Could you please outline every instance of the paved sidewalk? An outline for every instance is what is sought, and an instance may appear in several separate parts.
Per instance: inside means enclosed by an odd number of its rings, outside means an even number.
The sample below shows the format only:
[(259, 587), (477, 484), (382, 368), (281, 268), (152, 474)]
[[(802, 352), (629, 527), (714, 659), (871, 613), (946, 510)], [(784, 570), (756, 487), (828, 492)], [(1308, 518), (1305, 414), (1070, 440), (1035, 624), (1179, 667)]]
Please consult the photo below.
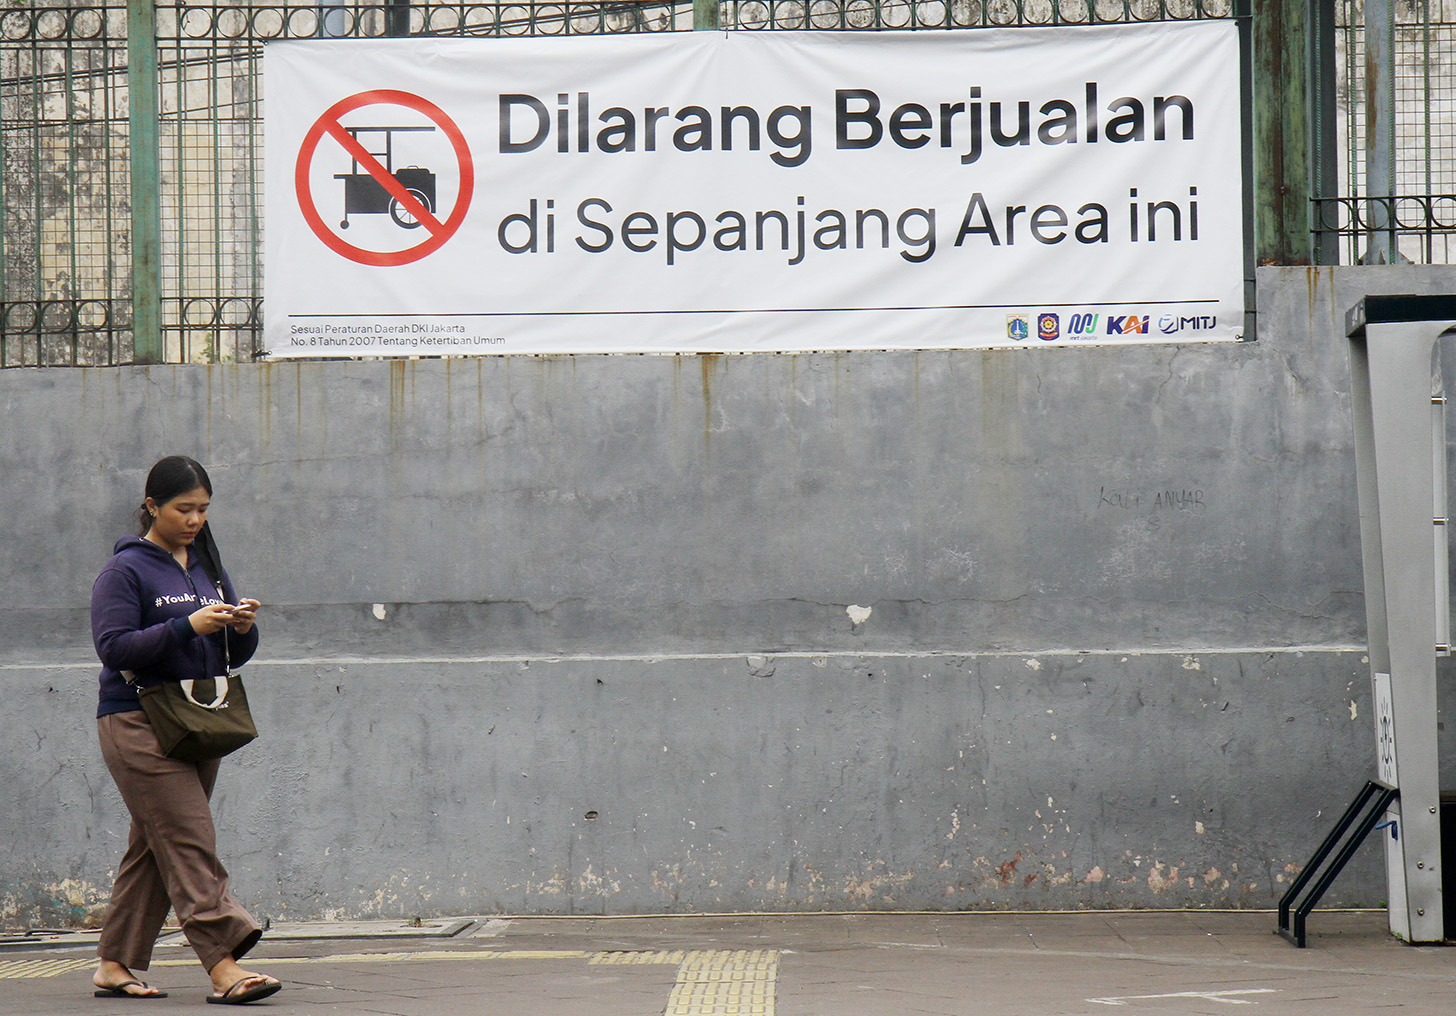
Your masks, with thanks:
[[(1336, 1016), (1392, 1012), (1401, 1016), (1456, 1014), (1456, 949), (1404, 946), (1387, 935), (1384, 913), (1314, 913), (1309, 948), (1298, 950), (1274, 935), (1271, 913), (1134, 913), (525, 919), (462, 918), (414, 928), (389, 922), (277, 927), (249, 958), (248, 966), (283, 978), (286, 990), (251, 1008), (261, 1014), (356, 1014), (360, 1016), (772, 1016), (1099, 1016), (1168, 1016), (1245, 1012), (1252, 1016)], [(90, 984), (95, 935), (0, 945), (0, 1016), (30, 1016), (196, 1012), (208, 990), (205, 975), (175, 935), (162, 940), (147, 979), (171, 992), (169, 999), (149, 1001), (93, 999)]]

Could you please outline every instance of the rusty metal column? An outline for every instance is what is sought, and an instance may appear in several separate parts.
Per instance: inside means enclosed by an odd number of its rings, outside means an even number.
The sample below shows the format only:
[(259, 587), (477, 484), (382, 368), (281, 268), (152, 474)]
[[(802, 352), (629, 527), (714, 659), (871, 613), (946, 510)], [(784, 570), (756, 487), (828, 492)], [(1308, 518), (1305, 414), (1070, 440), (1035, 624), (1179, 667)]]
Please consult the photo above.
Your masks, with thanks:
[(140, 364), (163, 363), (161, 326), (159, 116), (156, 17), (154, 0), (128, 0), (127, 17), (129, 170), (131, 213), (131, 258), (133, 362)]
[(1437, 718), (1436, 658), (1443, 627), (1438, 615), (1449, 612), (1449, 592), (1440, 585), (1435, 556), (1449, 553), (1444, 542), (1432, 542), (1433, 505), (1444, 505), (1446, 491), (1437, 489), (1436, 455), (1445, 453), (1444, 427), (1438, 435), (1432, 421), (1433, 362), (1438, 338), (1456, 328), (1456, 296), (1368, 296), (1347, 314), (1352, 381), (1352, 402), (1370, 662), (1376, 714), (1377, 766), (1380, 781), (1400, 791), (1387, 817), (1397, 822), (1398, 838), (1385, 838), (1390, 931), (1410, 943), (1438, 943), (1444, 936)]
[(1309, 122), (1309, 49), (1306, 41), (1308, 0), (1253, 0), (1254, 172), (1257, 198), (1255, 232), (1256, 256), (1258, 264), (1305, 265), (1312, 263), (1310, 219)]

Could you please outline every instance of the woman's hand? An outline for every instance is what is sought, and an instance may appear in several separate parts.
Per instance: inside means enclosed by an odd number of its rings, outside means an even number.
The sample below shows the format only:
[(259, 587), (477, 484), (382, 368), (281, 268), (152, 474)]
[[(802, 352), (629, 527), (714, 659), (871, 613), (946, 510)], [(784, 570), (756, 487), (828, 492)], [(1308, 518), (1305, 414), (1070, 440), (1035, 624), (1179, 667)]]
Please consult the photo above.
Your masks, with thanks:
[(203, 607), (189, 615), (189, 620), (195, 632), (200, 635), (206, 635), (214, 633), (232, 623), (235, 613), (235, 608), (229, 605), (215, 603)]
[(262, 607), (259, 600), (244, 597), (234, 609), (228, 622), (236, 634), (247, 634), (251, 629), (256, 619), (257, 611)]

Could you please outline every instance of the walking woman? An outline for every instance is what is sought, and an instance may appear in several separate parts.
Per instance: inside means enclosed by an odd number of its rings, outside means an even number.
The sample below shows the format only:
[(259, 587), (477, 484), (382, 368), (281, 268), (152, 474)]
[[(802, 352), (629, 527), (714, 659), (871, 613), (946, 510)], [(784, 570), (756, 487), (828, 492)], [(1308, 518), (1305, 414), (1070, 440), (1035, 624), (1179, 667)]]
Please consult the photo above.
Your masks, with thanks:
[(98, 951), (100, 962), (93, 978), (97, 997), (163, 998), (166, 994), (133, 975), (149, 968), (153, 946), (171, 906), (212, 983), (211, 1003), (240, 1004), (264, 998), (283, 987), (277, 979), (243, 969), (237, 962), (262, 937), (259, 925), (231, 894), (228, 874), (217, 856), (215, 831), (209, 801), (220, 762), (181, 762), (163, 754), (139, 699), (137, 690), (170, 681), (216, 677), (249, 660), (258, 645), (257, 599), (238, 599), (219, 563), (206, 520), (213, 487), (203, 467), (192, 458), (172, 456), (158, 460), (147, 477), (145, 502), (138, 511), (139, 536), (120, 539), (93, 587), (91, 607), (93, 638), (101, 663), (98, 726), (102, 754), (132, 817), (128, 846), (118, 869)]

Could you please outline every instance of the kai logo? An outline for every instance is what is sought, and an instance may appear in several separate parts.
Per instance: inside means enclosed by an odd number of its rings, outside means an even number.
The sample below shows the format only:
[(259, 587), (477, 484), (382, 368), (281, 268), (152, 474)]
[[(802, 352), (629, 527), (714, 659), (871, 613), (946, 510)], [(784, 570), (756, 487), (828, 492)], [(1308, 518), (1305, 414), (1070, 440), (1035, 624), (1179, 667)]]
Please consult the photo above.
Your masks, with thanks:
[(1029, 337), (1030, 327), (1029, 318), (1025, 315), (1007, 315), (1007, 337), (1014, 341), (1021, 342)]
[(1038, 316), (1038, 337), (1044, 341), (1052, 341), (1060, 337), (1061, 329), (1059, 315), (1045, 311)]
[(1109, 315), (1107, 322), (1107, 335), (1147, 334), (1150, 332), (1149, 317), (1145, 315)]

